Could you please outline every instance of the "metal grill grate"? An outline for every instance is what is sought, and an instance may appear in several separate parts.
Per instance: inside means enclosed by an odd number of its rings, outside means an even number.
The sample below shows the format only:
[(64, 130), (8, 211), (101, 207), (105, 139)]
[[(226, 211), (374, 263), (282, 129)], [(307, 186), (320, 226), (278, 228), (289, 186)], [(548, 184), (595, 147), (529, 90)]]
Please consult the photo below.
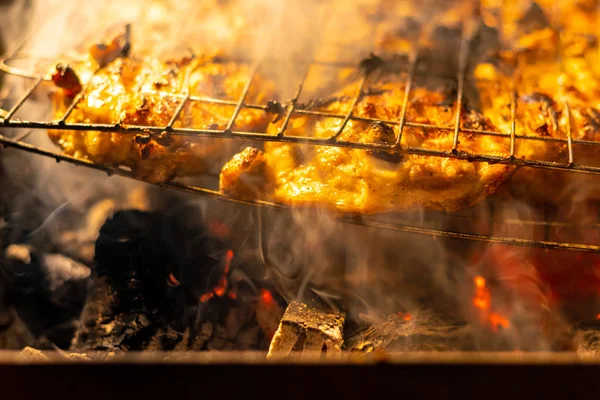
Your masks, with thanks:
[[(573, 138), (569, 104), (565, 102), (564, 107), (567, 116), (566, 137), (561, 139), (552, 137), (521, 135), (516, 133), (518, 96), (516, 88), (512, 87), (510, 110), (510, 132), (498, 132), (461, 127), (465, 86), (475, 21), (468, 21), (463, 24), (458, 60), (456, 107), (453, 126), (440, 126), (407, 121), (407, 111), (421, 56), (419, 39), (413, 44), (413, 52), (404, 55), (408, 61), (405, 73), (407, 77), (402, 107), (397, 118), (392, 120), (379, 120), (354, 115), (355, 107), (363, 96), (368, 74), (363, 72), (349, 110), (344, 115), (304, 108), (298, 103), (308, 74), (304, 74), (293, 97), (288, 103), (280, 130), (275, 135), (262, 132), (241, 131), (233, 129), (242, 109), (250, 109), (268, 111), (268, 104), (248, 104), (246, 99), (254, 78), (263, 61), (276, 62), (265, 57), (255, 64), (241, 96), (235, 101), (178, 93), (157, 92), (164, 96), (171, 96), (179, 103), (168, 124), (164, 126), (144, 126), (134, 125), (67, 122), (68, 118), (86, 91), (85, 85), (59, 120), (27, 120), (15, 118), (17, 113), (43, 83), (50, 80), (47, 76), (29, 73), (10, 66), (10, 61), (21, 56), (16, 53), (2, 60), (0, 71), (33, 82), (25, 92), (8, 111), (0, 108), (0, 123), (6, 128), (17, 128), (33, 130), (58, 129), (63, 130), (111, 132), (130, 134), (144, 133), (157, 137), (165, 133), (173, 136), (221, 138), (317, 145), (381, 151), (396, 153), (443, 157), (479, 162), (495, 163), (555, 170), (570, 171), (589, 174), (600, 174), (600, 166), (575, 163), (574, 145), (599, 146), (600, 142)], [(541, 240), (494, 236), (492, 227), (487, 234), (462, 232), (424, 227), (414, 223), (391, 222), (369, 217), (340, 217), (346, 222), (387, 229), (450, 238), (551, 249), (565, 249), (587, 252), (600, 252), (600, 245), (583, 244), (549, 240), (547, 233)], [(196, 102), (232, 106), (234, 110), (225, 130), (186, 128), (174, 127), (175, 123), (182, 110), (191, 102)], [(349, 121), (382, 122), (395, 128), (396, 140), (394, 144), (360, 143), (340, 139), (343, 131)], [(287, 134), (288, 125), (293, 115), (308, 115), (341, 120), (341, 126), (335, 134), (328, 138), (320, 138), (291, 136)], [(0, 144), (66, 162), (131, 178), (137, 179), (131, 172), (123, 168), (101, 165), (29, 144), (23, 138), (14, 139), (0, 134)], [(518, 158), (515, 151), (517, 140), (538, 141), (566, 144), (568, 151), (568, 162), (556, 162)], [(453, 134), (453, 147), (448, 150), (443, 150), (401, 145), (401, 140), (407, 128), (414, 128), (449, 132)], [(510, 154), (503, 156), (471, 153), (460, 149), (461, 134), (496, 136), (510, 140)], [(265, 201), (244, 201), (229, 197), (215, 190), (174, 182), (166, 182), (159, 186), (195, 193), (233, 202), (287, 209), (283, 206)], [(296, 60), (295, 63), (305, 65), (307, 72), (311, 65), (321, 65), (341, 68), (349, 66), (345, 63), (334, 63), (316, 60)], [(514, 223), (551, 227), (553, 223), (545, 219), (527, 221), (519, 220)], [(494, 212), (486, 217), (494, 221)]]

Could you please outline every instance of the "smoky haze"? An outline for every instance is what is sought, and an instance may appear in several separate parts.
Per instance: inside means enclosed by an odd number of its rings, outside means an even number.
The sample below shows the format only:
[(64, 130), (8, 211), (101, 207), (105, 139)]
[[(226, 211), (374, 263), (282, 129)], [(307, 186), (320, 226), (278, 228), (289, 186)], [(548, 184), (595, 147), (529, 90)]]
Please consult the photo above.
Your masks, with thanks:
[[(97, 210), (99, 221), (122, 208), (159, 209), (176, 204), (192, 204), (202, 210), (206, 218), (215, 217), (234, 227), (249, 263), (261, 263), (264, 257), (266, 268), (251, 272), (273, 281), (286, 299), (304, 299), (314, 295), (346, 308), (355, 319), (362, 313), (382, 314), (430, 309), (453, 318), (478, 320), (472, 313), (473, 276), (481, 274), (483, 267), (472, 261), (473, 244), (368, 228), (339, 222), (330, 212), (317, 209), (310, 214), (300, 209), (287, 213), (238, 207), (193, 197), (157, 191), (152, 186), (15, 151), (2, 151), (2, 162), (12, 190), (4, 195), (14, 221), (20, 221), (29, 236), (39, 241), (50, 240), (60, 247), (66, 245), (60, 234), (63, 230), (86, 231), (85, 240), (87, 244), (95, 239), (99, 223), (85, 218), (90, 209)], [(16, 2), (6, 15), (12, 20), (2, 32), (7, 39), (9, 53), (30, 32), (34, 32), (21, 51), (33, 57), (36, 71), (43, 71), (44, 61), (60, 58), (76, 59), (84, 54), (91, 43), (103, 41), (128, 23), (132, 24), (132, 55), (136, 57), (166, 57), (183, 52), (200, 54), (218, 51), (254, 63), (263, 60), (259, 71), (273, 81), (277, 88), (277, 99), (284, 102), (293, 96), (304, 76), (309, 76), (299, 101), (306, 102), (332, 93), (342, 85), (357, 78), (356, 65), (371, 52), (406, 55), (413, 49), (411, 41), (377, 41), (388, 32), (399, 33), (421, 42), (426, 47), (445, 33), (460, 31), (457, 21), (470, 20), (478, 2), (462, 1), (338, 1), (328, 2), (316, 0), (178, 1), (140, 0), (99, 2), (67, 0), (33, 1)], [(441, 51), (437, 48), (427, 53), (426, 65), (440, 73), (455, 77), (459, 61), (456, 47)], [(18, 114), (23, 118), (45, 120), (51, 115), (46, 94), (40, 93), (33, 102), (28, 102)], [(533, 219), (537, 211), (524, 202), (511, 200), (501, 211), (501, 219)], [(403, 220), (417, 223), (427, 219), (433, 229), (448, 229), (448, 221), (420, 210), (402, 216)], [(6, 80), (11, 92), (3, 106), (6, 110), (27, 85), (20, 80)], [(525, 334), (511, 332), (513, 342), (534, 341), (538, 326), (530, 327), (525, 321)], [(46, 148), (54, 148), (44, 131), (34, 131), (26, 140)], [(532, 226), (523, 226), (497, 234), (536, 238)], [(505, 308), (523, 316), (521, 299), (507, 296)], [(426, 23), (430, 26), (447, 27), (439, 32), (408, 28)], [(26, 133), (4, 129), (3, 134), (12, 137)], [(448, 35), (445, 39), (454, 46), (460, 37)], [(216, 177), (206, 177), (207, 184), (216, 185)], [(488, 221), (485, 208), (480, 219)], [(331, 63), (338, 63), (345, 68), (331, 67)], [(499, 274), (501, 279), (510, 280), (510, 276)], [(309, 65), (309, 59), (321, 62)], [(472, 103), (479, 102), (474, 93)], [(383, 216), (388, 223), (393, 217)]]

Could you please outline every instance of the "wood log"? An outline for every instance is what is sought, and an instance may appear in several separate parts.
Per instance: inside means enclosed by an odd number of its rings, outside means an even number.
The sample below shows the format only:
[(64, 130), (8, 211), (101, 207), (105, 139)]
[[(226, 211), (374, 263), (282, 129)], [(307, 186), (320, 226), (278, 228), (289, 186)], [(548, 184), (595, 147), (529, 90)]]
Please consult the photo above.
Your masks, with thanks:
[(284, 357), (289, 355), (294, 351), (312, 354), (326, 352), (328, 358), (332, 355), (341, 353), (343, 341), (343, 328), (345, 321), (345, 314), (341, 311), (329, 309), (321, 303), (316, 302), (310, 305), (293, 300), (288, 306), (270, 345), (268, 357)]

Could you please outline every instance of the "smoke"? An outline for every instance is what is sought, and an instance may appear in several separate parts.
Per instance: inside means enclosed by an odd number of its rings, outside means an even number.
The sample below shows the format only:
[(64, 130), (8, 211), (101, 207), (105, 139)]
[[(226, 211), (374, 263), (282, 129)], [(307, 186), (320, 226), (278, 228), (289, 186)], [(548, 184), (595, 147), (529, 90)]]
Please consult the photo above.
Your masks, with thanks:
[[(503, 248), (477, 248), (468, 243), (364, 227), (340, 222), (335, 214), (324, 210), (294, 210), (290, 213), (231, 206), (198, 198), (161, 193), (157, 205), (133, 199), (131, 193), (150, 192), (150, 186), (11, 150), (1, 151), (6, 179), (14, 189), (2, 196), (9, 205), (11, 224), (21, 223), (27, 240), (66, 242), (62, 233), (68, 229), (92, 243), (103, 220), (120, 208), (177, 207), (192, 204), (201, 209), (205, 219), (216, 218), (235, 228), (243, 259), (267, 266), (264, 270), (250, 272), (272, 280), (288, 300), (321, 297), (329, 303), (346, 307), (350, 315), (431, 309), (457, 319), (472, 317), (473, 276), (484, 275), (509, 294), (492, 293), (499, 311), (521, 318), (529, 313), (532, 305), (545, 309), (524, 322), (524, 330), (510, 332), (516, 344), (530, 343), (536, 340), (532, 327), (543, 324), (536, 319), (547, 311), (547, 294), (540, 287), (541, 274), (533, 265), (521, 262), (534, 253), (513, 248), (502, 257)], [(92, 2), (45, 0), (16, 2), (7, 15), (13, 20), (2, 32), (11, 50), (31, 32), (35, 32), (20, 52), (32, 55), (39, 61), (80, 57), (92, 43), (104, 40), (127, 23), (132, 23), (134, 57), (165, 57), (182, 51), (200, 54), (219, 52), (255, 63), (262, 62), (259, 72), (275, 83), (280, 101), (291, 99), (303, 77), (308, 76), (300, 102), (307, 102), (346, 84), (356, 64), (374, 50), (377, 54), (412, 51), (411, 40), (393, 40), (393, 34), (428, 37), (417, 28), (424, 23), (445, 27), (429, 37), (440, 39), (454, 28), (458, 20), (471, 16), (477, 2), (425, 2), (288, 0), (228, 1), (175, 1), (143, 0)], [(511, 197), (494, 211), (498, 227), (494, 235), (544, 240), (544, 232), (534, 225), (517, 223), (524, 220), (541, 221), (541, 211), (525, 199), (517, 200), (513, 189)], [(400, 217), (407, 225), (427, 222), (430, 229), (453, 229), (457, 223), (442, 215), (419, 210)], [(430, 51), (427, 67), (454, 77), (458, 66), (456, 49), (445, 52)], [(35, 102), (27, 103), (18, 115), (33, 120), (47, 120), (51, 114), (45, 94), (40, 92)], [(477, 215), (477, 222), (464, 219), (460, 231), (485, 231), (490, 211), (484, 208)], [(568, 217), (580, 213), (587, 186), (577, 183), (578, 190), (566, 211)], [(30, 142), (45, 148), (54, 148), (45, 132), (35, 131), (27, 137)], [(20, 80), (2, 106), (9, 109), (25, 86)], [(328, 61), (351, 66), (344, 68), (325, 66)], [(3, 129), (6, 136), (26, 133)], [(482, 255), (482, 261), (473, 262), (473, 253)], [(395, 222), (390, 216), (382, 216), (383, 222)], [(453, 33), (446, 40), (458, 43)], [(307, 60), (316, 60), (322, 63), (309, 65)], [(70, 246), (82, 248), (79, 241)]]

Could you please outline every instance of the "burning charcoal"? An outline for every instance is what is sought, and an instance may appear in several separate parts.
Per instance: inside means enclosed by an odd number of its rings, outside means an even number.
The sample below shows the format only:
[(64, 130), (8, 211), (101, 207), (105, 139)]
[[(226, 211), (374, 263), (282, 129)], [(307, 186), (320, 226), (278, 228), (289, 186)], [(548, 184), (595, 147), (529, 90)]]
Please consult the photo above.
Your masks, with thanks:
[(272, 339), (276, 332), (279, 324), (284, 314), (283, 309), (275, 299), (270, 291), (266, 289), (261, 289), (261, 295), (256, 306), (256, 319), (260, 327), (268, 338)]
[(75, 343), (77, 349), (88, 350), (171, 350), (182, 346), (189, 348), (197, 345), (196, 340), (201, 334), (201, 323), (208, 320), (216, 322), (218, 327), (225, 324), (228, 309), (236, 302), (229, 294), (229, 271), (234, 255), (222, 239), (214, 237), (198, 222), (200, 218), (191, 218), (192, 212), (187, 208), (182, 216), (134, 211), (118, 212), (103, 225), (96, 243), (96, 252), (91, 293), (82, 318), (81, 328)]
[(340, 353), (343, 342), (343, 328), (346, 315), (338, 311), (327, 310), (323, 305), (310, 306), (306, 304), (293, 301), (289, 305), (274, 336), (269, 350), (268, 357), (285, 357), (295, 350), (304, 353), (312, 353), (326, 351), (328, 355), (332, 353)]
[(60, 348), (67, 348), (75, 331), (75, 321), (78, 317), (83, 307), (87, 291), (87, 281), (90, 272), (89, 268), (65, 256), (58, 254), (46, 254), (38, 252), (31, 246), (14, 244), (7, 247), (4, 253), (2, 267), (2, 272), (6, 275), (9, 294), (16, 312), (26, 325), (34, 337), (38, 338), (45, 337)]

